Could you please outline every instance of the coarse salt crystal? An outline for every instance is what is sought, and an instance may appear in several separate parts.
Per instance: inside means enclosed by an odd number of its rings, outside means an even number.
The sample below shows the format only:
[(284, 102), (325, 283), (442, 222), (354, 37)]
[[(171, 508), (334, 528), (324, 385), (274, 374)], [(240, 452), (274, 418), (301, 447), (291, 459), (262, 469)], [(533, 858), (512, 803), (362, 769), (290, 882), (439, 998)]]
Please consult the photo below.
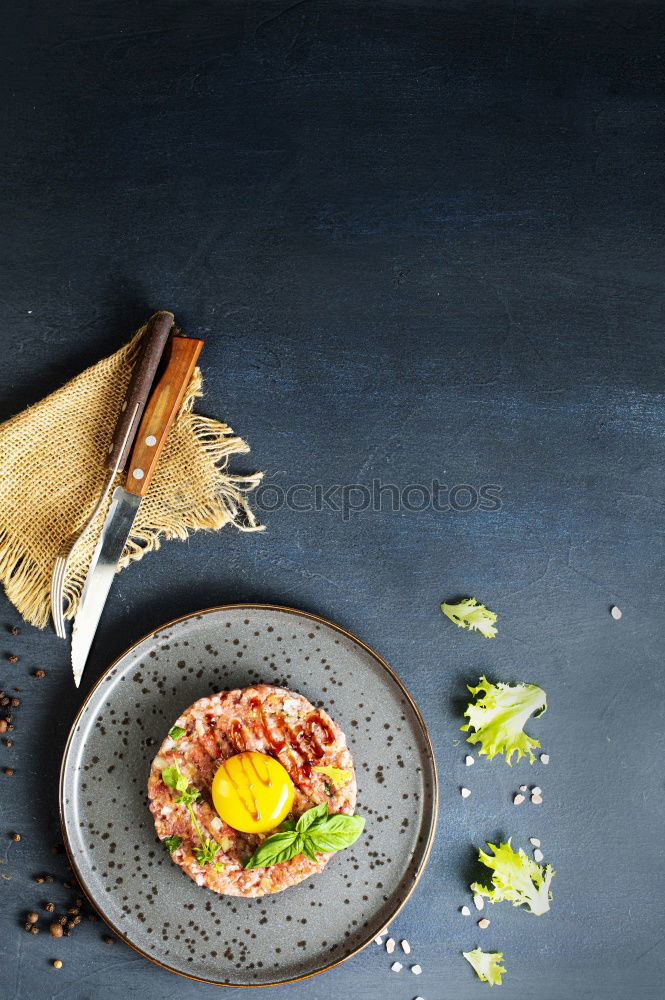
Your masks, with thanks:
[(513, 802), (514, 805), (518, 805), (522, 804), (525, 800), (525, 798), (523, 794), (518, 793), (514, 795)]
[(538, 786), (534, 786), (532, 789), (532, 794), (537, 795), (542, 795), (542, 789)]
[(611, 614), (614, 619), (617, 620), (621, 619), (622, 613), (620, 609), (616, 606), (611, 606)]
[(471, 790), (463, 786), (460, 790), (461, 796), (464, 798), (468, 798), (471, 794)]
[(408, 955), (411, 951), (411, 947), (409, 942), (407, 942), (409, 941), (405, 939), (401, 941), (401, 946), (404, 953)]
[(378, 945), (382, 945), (383, 944), (383, 940), (382, 936), (378, 935), (380, 936), (375, 937), (375, 941)]
[(537, 847), (534, 851), (534, 860), (538, 863), (542, 862), (544, 858), (543, 852), (539, 849)]
[(388, 954), (393, 954), (395, 947), (395, 942), (393, 938), (389, 938), (386, 942), (386, 950)]
[(465, 916), (470, 916), (470, 910), (468, 906), (465, 905), (460, 908), (460, 913)]
[(533, 838), (529, 838), (530, 842), (533, 847), (540, 847), (541, 843), (540, 839), (531, 837)]
[(538, 805), (542, 804), (543, 800), (542, 796), (540, 794), (536, 794), (534, 793), (531, 798), (531, 802), (534, 804)]
[(475, 760), (473, 756), (469, 755), (468, 754), (465, 758), (465, 764), (466, 766), (470, 766), (474, 764)]
[(411, 970), (414, 975), (419, 975), (422, 973), (422, 969), (420, 965), (417, 964), (413, 966), (412, 965)]
[(477, 910), (482, 911), (484, 908), (484, 900), (482, 896), (477, 894), (473, 896), (473, 902)]
[(391, 965), (391, 971), (396, 972), (397, 972), (401, 971), (402, 967), (403, 967), (401, 963), (397, 961)]
[(528, 787), (526, 784), (523, 784), (519, 786), (519, 790), (522, 792), (526, 792)]
[(541, 763), (545, 765), (549, 764), (550, 758), (549, 754), (544, 753), (540, 755), (540, 759)]
[(490, 920), (487, 918), (483, 918), (478, 921), (478, 927), (481, 929), (486, 929), (490, 924)]

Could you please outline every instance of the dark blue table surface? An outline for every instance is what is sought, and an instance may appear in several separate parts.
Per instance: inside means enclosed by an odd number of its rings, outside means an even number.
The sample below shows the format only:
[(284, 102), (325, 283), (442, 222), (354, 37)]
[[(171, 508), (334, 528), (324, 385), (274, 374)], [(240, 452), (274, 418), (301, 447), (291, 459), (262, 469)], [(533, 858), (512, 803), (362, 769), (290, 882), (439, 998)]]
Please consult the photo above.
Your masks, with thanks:
[[(14, 7), (4, 36), (3, 119), (2, 419), (9, 416), (120, 345), (154, 308), (172, 308), (186, 333), (205, 338), (203, 412), (226, 419), (253, 447), (235, 468), (264, 470), (272, 486), (358, 484), (471, 486), (453, 493), (455, 510), (420, 509), (419, 491), (402, 492), (400, 508), (356, 511), (278, 509), (264, 513), (265, 534), (240, 534), (232, 528), (169, 544), (117, 578), (80, 694), (72, 689), (66, 644), (29, 626), (0, 640), (0, 652), (21, 657), (2, 666), (2, 686), (22, 688), (12, 749), (1, 747), (2, 820), (0, 932), (3, 998), (211, 998), (220, 992), (157, 969), (123, 944), (104, 945), (100, 925), (85, 922), (68, 941), (26, 935), (20, 918), (50, 894), (60, 904), (68, 893), (30, 881), (39, 870), (65, 876), (64, 860), (48, 853), (57, 836), (58, 760), (79, 701), (107, 664), (131, 642), (169, 618), (222, 602), (267, 601), (315, 611), (356, 632), (393, 664), (423, 709), (437, 752), (441, 783), (441, 821), (429, 868), (394, 929), (409, 939), (424, 975), (395, 974), (376, 945), (320, 978), (264, 994), (306, 1000), (341, 997), (468, 1000), (488, 994), (460, 955), (478, 944), (505, 952), (504, 1000), (654, 1000), (663, 996), (663, 407), (663, 25), (660, 4), (644, 2), (383, 2), (217, 3), (204, 0), (28, 3)], [(460, 713), (465, 688), (482, 674), (544, 685), (550, 711), (530, 728), (551, 755), (550, 767), (480, 762), (466, 770)], [(540, 919), (498, 904), (485, 933), (458, 913), (482, 841), (512, 835), (516, 844), (536, 835), (557, 871), (552, 911)], [(456, 629), (440, 615), (439, 600), (472, 593), (500, 614), (500, 633), (492, 643)], [(544, 805), (514, 808), (510, 795), (521, 781), (542, 785)], [(500, 489), (500, 510), (485, 510), (473, 493), (488, 484)], [(0, 625), (19, 622), (3, 598)]]

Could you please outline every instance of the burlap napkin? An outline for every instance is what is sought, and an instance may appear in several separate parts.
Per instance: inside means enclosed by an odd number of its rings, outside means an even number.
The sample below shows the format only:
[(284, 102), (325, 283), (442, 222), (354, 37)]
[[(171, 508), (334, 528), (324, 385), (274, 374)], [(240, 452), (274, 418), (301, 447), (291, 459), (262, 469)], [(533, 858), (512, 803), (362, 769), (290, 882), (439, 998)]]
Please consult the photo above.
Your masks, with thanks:
[[(106, 474), (105, 457), (137, 352), (143, 327), (125, 347), (87, 370), (49, 396), (0, 425), (0, 579), (10, 600), (26, 620), (39, 627), (45, 627), (50, 615), (50, 582), (55, 558), (63, 540), (83, 526), (100, 498)], [(187, 538), (190, 532), (202, 529), (217, 530), (229, 522), (244, 531), (261, 530), (244, 495), (258, 484), (262, 474), (239, 476), (226, 472), (229, 456), (250, 451), (248, 446), (228, 425), (192, 412), (194, 400), (202, 395), (202, 375), (196, 368), (182, 407), (168, 438), (147, 495), (142, 503), (118, 568), (159, 547), (162, 538)], [(67, 619), (75, 615), (87, 570), (106, 511), (100, 513), (70, 557), (65, 589)]]

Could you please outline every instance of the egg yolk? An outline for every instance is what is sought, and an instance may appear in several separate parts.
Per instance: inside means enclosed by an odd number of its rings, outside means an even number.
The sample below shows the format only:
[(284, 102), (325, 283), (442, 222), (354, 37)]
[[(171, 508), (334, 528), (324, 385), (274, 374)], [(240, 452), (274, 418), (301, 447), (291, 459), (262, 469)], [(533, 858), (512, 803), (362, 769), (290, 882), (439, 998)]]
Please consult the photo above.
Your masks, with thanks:
[(249, 833), (260, 833), (272, 830), (286, 818), (292, 806), (294, 795), (294, 786), (288, 773), (279, 761), (267, 755), (253, 751), (246, 751), (229, 758), (220, 765), (214, 777), (211, 790), (214, 807), (221, 818), (231, 827), (239, 831)]

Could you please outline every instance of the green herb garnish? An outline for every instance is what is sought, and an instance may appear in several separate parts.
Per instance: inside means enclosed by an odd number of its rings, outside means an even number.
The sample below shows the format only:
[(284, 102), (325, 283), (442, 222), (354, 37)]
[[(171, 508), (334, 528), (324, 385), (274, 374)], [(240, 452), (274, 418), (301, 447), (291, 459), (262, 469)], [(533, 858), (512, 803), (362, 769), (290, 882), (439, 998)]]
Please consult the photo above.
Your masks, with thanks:
[(493, 856), (479, 850), (479, 860), (492, 870), (492, 888), (488, 888), (476, 883), (471, 884), (471, 891), (478, 895), (485, 896), (493, 903), (501, 901), (509, 901), (515, 906), (527, 906), (527, 911), (536, 915), (541, 915), (549, 910), (551, 897), (550, 884), (555, 872), (550, 865), (540, 866), (528, 857), (523, 850), (513, 852), (510, 839), (508, 843), (497, 846), (488, 843), (489, 848), (494, 852)]
[(324, 782), (324, 787), (328, 787), (331, 782), (334, 788), (342, 787), (348, 783), (352, 776), (350, 771), (332, 766), (315, 766), (311, 769), (326, 776), (330, 780)]
[(532, 714), (542, 715), (547, 710), (547, 696), (539, 686), (528, 684), (511, 685), (503, 683), (492, 684), (483, 676), (476, 687), (468, 686), (469, 691), (475, 696), (484, 693), (469, 705), (464, 713), (470, 721), (460, 729), (465, 732), (476, 731), (466, 738), (469, 744), (480, 744), (479, 752), (490, 760), (498, 754), (503, 754), (511, 765), (513, 755), (517, 753), (517, 760), (528, 755), (532, 764), (536, 760), (532, 750), (540, 747), (540, 743), (526, 734), (522, 729)]
[(172, 788), (177, 791), (183, 791), (188, 788), (189, 782), (188, 778), (180, 772), (177, 766), (172, 765), (163, 769), (161, 773), (161, 778), (165, 785)]
[(191, 804), (200, 797), (200, 791), (194, 786), (190, 785), (187, 777), (180, 772), (176, 765), (172, 765), (162, 770), (161, 776), (164, 784), (176, 790), (175, 802), (186, 806), (200, 842), (201, 847), (193, 849), (194, 856), (199, 864), (203, 866), (213, 861), (222, 846), (212, 839), (203, 836)]
[(186, 734), (186, 730), (176, 725), (174, 725), (169, 731), (167, 735), (175, 741), (176, 741)]
[(441, 611), (458, 626), (471, 630), (477, 630), (487, 638), (495, 637), (497, 630), (493, 625), (497, 620), (497, 615), (482, 605), (478, 604), (474, 598), (468, 598), (456, 604), (441, 603)]
[(195, 848), (193, 852), (199, 865), (203, 866), (213, 862), (216, 855), (220, 849), (220, 845), (210, 838), (202, 839), (197, 827), (202, 846), (199, 848)]
[(170, 837), (165, 838), (163, 842), (171, 853), (175, 851), (182, 843), (182, 837), (175, 835)]
[(271, 835), (261, 844), (244, 864), (245, 869), (268, 867), (289, 860), (301, 853), (312, 860), (316, 861), (316, 852), (327, 853), (344, 849), (355, 842), (364, 829), (365, 821), (363, 817), (340, 814), (328, 815), (328, 804), (324, 802), (304, 812), (295, 824), (292, 819), (285, 821), (277, 832)]
[(502, 977), (506, 970), (502, 965), (503, 957), (503, 953), (485, 953), (479, 947), (472, 951), (462, 953), (465, 958), (473, 967), (481, 981), (487, 982), (491, 985), (502, 985)]

